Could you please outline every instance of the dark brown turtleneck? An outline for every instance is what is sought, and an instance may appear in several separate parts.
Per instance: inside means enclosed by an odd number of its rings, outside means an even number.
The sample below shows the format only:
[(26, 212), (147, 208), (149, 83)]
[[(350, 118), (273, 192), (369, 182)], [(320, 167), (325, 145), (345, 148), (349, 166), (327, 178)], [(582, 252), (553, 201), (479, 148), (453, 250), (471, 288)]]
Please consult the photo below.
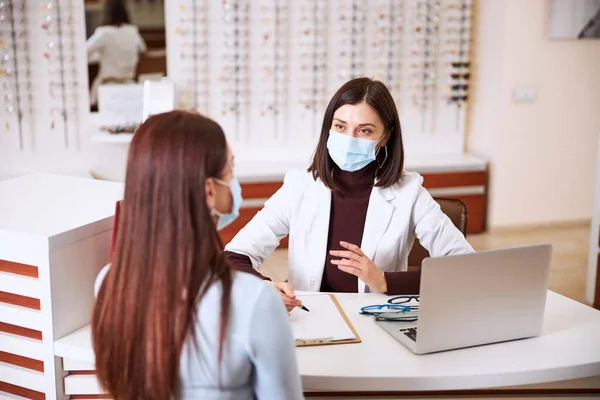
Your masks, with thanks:
[(362, 169), (354, 172), (343, 171), (336, 168), (334, 178), (338, 189), (332, 192), (329, 229), (326, 258), (322, 282), (320, 290), (324, 292), (358, 292), (358, 281), (357, 277), (340, 270), (337, 266), (331, 263), (332, 258), (328, 251), (333, 250), (344, 250), (340, 245), (340, 240), (360, 246), (363, 234), (369, 200), (377, 168), (376, 162), (372, 162)]
[[(331, 262), (330, 250), (343, 250), (339, 243), (343, 241), (359, 245), (361, 244), (369, 201), (377, 168), (376, 162), (372, 162), (361, 170), (353, 172), (347, 172), (336, 169), (334, 178), (338, 188), (332, 194), (327, 249), (323, 277), (320, 292), (358, 292), (358, 278), (341, 270)], [(402, 272), (385, 273), (387, 288), (387, 294), (418, 294), (420, 284), (420, 271), (406, 271)], [(253, 269), (249, 257), (231, 252), (226, 252), (229, 259), (236, 269), (256, 275), (264, 279), (268, 279)]]

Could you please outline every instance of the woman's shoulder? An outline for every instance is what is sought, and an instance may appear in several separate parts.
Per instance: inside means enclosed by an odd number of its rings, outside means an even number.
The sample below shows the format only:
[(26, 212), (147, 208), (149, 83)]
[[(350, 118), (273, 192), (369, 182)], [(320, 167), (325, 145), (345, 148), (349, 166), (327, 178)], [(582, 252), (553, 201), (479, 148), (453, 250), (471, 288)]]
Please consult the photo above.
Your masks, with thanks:
[[(244, 272), (232, 270), (231, 301), (233, 305), (238, 305), (243, 304), (245, 311), (252, 310), (258, 299), (265, 290), (273, 289), (272, 285), (257, 277), (251, 274)], [(222, 282), (214, 282), (207, 292), (220, 297), (223, 289)]]
[(306, 170), (298, 168), (294, 168), (296, 169), (289, 170), (285, 175), (284, 179), (284, 183), (298, 184), (307, 185), (314, 181), (312, 174)]
[(389, 188), (393, 191), (397, 198), (405, 199), (414, 197), (420, 190), (422, 186), (423, 182), (423, 178), (419, 173), (406, 171), (404, 169), (401, 179), (396, 183)]
[(246, 311), (255, 309), (260, 304), (269, 304), (274, 305), (282, 304), (279, 293), (272, 284), (249, 273), (238, 271), (232, 271), (233, 275), (232, 296), (232, 304), (243, 304)]
[(96, 33), (108, 33), (129, 32), (127, 31), (135, 32), (139, 32), (139, 28), (135, 25), (131, 24), (123, 24), (119, 26), (113, 25), (104, 25), (98, 26), (95, 30)]
[(301, 169), (292, 169), (286, 173), (284, 179), (283, 183), (288, 193), (293, 191), (293, 194), (298, 196), (302, 194), (307, 188), (316, 182), (311, 173), (305, 170)]
[[(238, 322), (235, 323), (248, 328), (252, 320), (261, 309), (275, 309), (283, 304), (277, 290), (269, 283), (249, 273), (237, 271), (232, 271), (233, 277), (231, 291), (231, 308), (232, 312), (231, 317)], [(220, 282), (210, 289), (214, 290), (212, 297), (220, 298), (222, 291), (222, 283)]]
[[(246, 300), (249, 300), (254, 297), (258, 297), (263, 290), (271, 285), (259, 278), (251, 274), (236, 271), (232, 271), (232, 295), (242, 297)], [(109, 263), (102, 268), (95, 279), (94, 288), (94, 294), (97, 295), (106, 276), (112, 265)], [(221, 291), (221, 284), (213, 286), (212, 290)]]
[(118, 28), (118, 27), (111, 25), (101, 25), (97, 27), (96, 26), (95, 32), (100, 33), (113, 32), (117, 30)]
[(102, 268), (98, 274), (95, 280), (94, 287), (94, 295), (97, 296), (102, 283), (111, 266), (110, 262)]
[(402, 177), (397, 183), (392, 186), (393, 188), (399, 190), (414, 189), (418, 189), (422, 184), (424, 179), (419, 173), (410, 171), (403, 170)]
[(232, 271), (233, 277), (232, 293), (237, 292), (247, 295), (250, 293), (258, 294), (267, 287), (272, 285), (267, 283), (263, 280), (254, 275), (248, 273), (237, 271)]
[(123, 24), (119, 26), (118, 29), (123, 30), (138, 32), (139, 32), (139, 28), (137, 25), (131, 24)]
[(110, 34), (111, 30), (111, 26), (106, 26), (102, 25), (104, 26), (99, 26), (95, 28), (93, 36), (90, 38), (97, 38), (104, 37)]

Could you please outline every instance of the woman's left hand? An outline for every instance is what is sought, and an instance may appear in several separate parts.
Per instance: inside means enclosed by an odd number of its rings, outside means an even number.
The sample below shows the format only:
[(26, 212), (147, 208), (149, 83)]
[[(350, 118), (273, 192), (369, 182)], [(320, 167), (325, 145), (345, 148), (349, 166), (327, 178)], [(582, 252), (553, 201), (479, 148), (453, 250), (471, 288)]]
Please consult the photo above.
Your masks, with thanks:
[(381, 269), (376, 266), (373, 261), (363, 253), (359, 246), (342, 241), (339, 245), (348, 250), (334, 250), (330, 251), (330, 255), (343, 258), (340, 260), (331, 260), (332, 264), (337, 265), (340, 270), (349, 273), (358, 277), (370, 288), (380, 293), (385, 293), (387, 290), (387, 285), (384, 273)]

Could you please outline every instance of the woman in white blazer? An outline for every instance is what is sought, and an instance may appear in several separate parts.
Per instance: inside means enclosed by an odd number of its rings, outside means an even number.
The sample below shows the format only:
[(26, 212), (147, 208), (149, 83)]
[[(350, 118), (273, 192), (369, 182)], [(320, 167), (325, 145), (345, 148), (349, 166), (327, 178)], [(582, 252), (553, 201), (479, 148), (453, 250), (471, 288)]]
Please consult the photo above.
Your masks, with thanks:
[(130, 23), (129, 15), (123, 0), (108, 0), (104, 7), (104, 20), (102, 25), (98, 27), (86, 42), (86, 48), (89, 60), (99, 60), (99, 71), (92, 85), (90, 95), (90, 105), (97, 106), (97, 96), (98, 88), (106, 78), (110, 78), (126, 80), (133, 79), (139, 59), (139, 53), (146, 51), (146, 44), (139, 31), (138, 27)]
[(289, 283), (276, 283), (289, 309), (296, 304), (292, 290), (346, 292), (378, 292), (392, 294), (406, 294), (419, 293), (420, 271), (407, 271), (407, 257), (416, 237), (433, 257), (473, 252), (463, 234), (458, 230), (423, 186), (423, 179), (418, 173), (403, 171), (404, 155), (399, 117), (392, 97), (383, 83), (367, 78), (358, 78), (345, 83), (332, 98), (325, 112), (320, 138), (309, 171), (295, 170), (286, 174), (283, 186), (266, 202), (264, 207), (234, 238), (226, 247), (228, 256), (238, 269), (257, 274), (261, 265), (271, 254), (283, 238), (289, 235)]

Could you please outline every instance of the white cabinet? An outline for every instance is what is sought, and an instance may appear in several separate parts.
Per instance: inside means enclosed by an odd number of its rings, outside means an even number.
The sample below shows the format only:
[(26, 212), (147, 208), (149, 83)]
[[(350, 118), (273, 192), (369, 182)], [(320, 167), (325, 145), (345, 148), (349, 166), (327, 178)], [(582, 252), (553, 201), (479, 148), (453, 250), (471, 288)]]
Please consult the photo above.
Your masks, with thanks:
[(115, 203), (122, 198), (124, 184), (51, 174), (33, 174), (0, 182), (0, 399), (7, 394), (28, 398), (64, 399), (62, 380), (63, 376), (61, 363), (54, 356), (54, 341), (88, 324), (93, 304), (93, 283), (100, 268), (108, 262), (114, 215)]

